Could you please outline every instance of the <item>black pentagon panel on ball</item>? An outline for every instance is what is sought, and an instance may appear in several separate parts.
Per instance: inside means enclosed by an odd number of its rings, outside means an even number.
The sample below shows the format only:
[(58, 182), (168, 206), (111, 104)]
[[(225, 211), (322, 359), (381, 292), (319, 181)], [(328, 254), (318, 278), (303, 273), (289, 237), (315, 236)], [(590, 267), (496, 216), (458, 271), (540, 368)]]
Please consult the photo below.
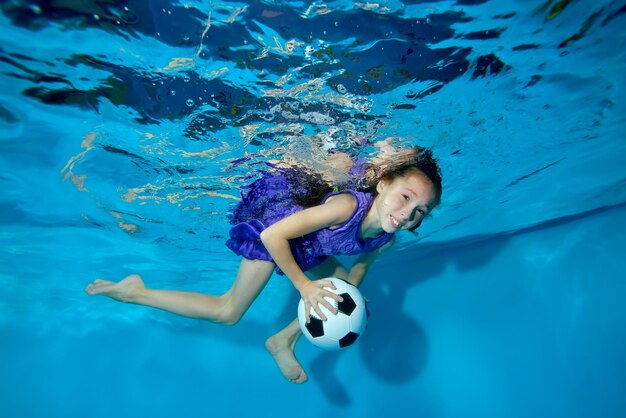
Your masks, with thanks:
[(306, 324), (306, 327), (312, 337), (316, 338), (324, 335), (323, 325), (323, 321), (319, 319), (311, 317), (310, 322)]
[(352, 345), (356, 340), (359, 336), (359, 334), (352, 332), (347, 333), (344, 337), (340, 339), (339, 344), (340, 347), (343, 348)]
[(356, 308), (356, 304), (352, 297), (347, 293), (344, 293), (340, 295), (343, 299), (343, 301), (339, 302), (337, 307), (338, 311), (350, 316), (352, 313)]

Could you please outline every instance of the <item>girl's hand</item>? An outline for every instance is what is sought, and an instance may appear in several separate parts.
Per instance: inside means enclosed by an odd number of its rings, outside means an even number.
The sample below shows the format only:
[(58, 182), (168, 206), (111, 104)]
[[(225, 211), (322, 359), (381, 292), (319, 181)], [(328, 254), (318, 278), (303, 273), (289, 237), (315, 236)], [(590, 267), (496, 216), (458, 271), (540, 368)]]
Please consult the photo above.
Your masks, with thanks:
[(324, 314), (319, 305), (323, 306), (335, 315), (337, 310), (325, 297), (331, 298), (339, 302), (343, 301), (342, 297), (324, 288), (329, 288), (335, 290), (337, 289), (330, 280), (323, 279), (325, 280), (308, 281), (300, 290), (301, 296), (304, 302), (306, 323), (310, 322), (311, 307), (324, 322), (328, 319)]

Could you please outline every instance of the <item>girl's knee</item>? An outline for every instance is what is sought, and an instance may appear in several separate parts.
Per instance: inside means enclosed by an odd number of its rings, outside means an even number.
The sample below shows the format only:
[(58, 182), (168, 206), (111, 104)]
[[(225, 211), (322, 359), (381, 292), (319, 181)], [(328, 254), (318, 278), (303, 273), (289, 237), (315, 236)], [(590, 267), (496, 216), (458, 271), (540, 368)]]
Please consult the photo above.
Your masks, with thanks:
[(219, 314), (216, 322), (223, 325), (229, 326), (233, 326), (237, 324), (241, 319), (243, 317), (243, 313), (234, 312), (230, 311), (225, 311)]
[(240, 321), (244, 314), (245, 310), (242, 311), (239, 307), (233, 306), (232, 301), (228, 298), (228, 294), (221, 296), (222, 301), (221, 305), (217, 314), (214, 318), (212, 318), (214, 322), (224, 325), (231, 326), (236, 325)]

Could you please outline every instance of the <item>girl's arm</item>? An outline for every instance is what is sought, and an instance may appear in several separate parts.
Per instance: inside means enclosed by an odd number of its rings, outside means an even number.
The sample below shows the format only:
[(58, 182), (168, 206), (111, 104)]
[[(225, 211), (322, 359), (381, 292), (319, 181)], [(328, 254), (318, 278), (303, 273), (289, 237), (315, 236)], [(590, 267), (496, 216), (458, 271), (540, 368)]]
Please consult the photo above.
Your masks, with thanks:
[(295, 260), (289, 245), (289, 240), (300, 237), (318, 230), (343, 224), (350, 218), (356, 209), (357, 203), (355, 198), (350, 194), (345, 193), (331, 196), (322, 205), (304, 209), (277, 222), (266, 229), (261, 234), (261, 240), (276, 264), (292, 282), (294, 286), (300, 293), (305, 304), (305, 310), (307, 323), (310, 319), (310, 311), (312, 307), (322, 320), (327, 319), (319, 307), (320, 303), (335, 314), (336, 310), (323, 297), (329, 297), (338, 301), (343, 299), (339, 296), (323, 288), (326, 287), (333, 288), (332, 282), (325, 280), (311, 281), (304, 273)]
[(356, 260), (351, 267), (347, 281), (355, 286), (359, 287), (365, 276), (369, 268), (381, 254), (392, 246), (395, 241), (395, 237), (393, 239), (383, 246), (377, 250), (367, 253), (361, 254)]

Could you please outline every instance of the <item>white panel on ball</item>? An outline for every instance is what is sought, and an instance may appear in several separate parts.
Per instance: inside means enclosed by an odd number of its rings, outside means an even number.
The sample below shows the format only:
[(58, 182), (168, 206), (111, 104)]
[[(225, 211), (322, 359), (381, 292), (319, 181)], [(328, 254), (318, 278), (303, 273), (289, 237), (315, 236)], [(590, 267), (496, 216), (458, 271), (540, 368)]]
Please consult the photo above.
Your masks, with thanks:
[(307, 325), (304, 310), (304, 303), (301, 298), (298, 308), (298, 317), (301, 330), (307, 339), (317, 346), (329, 350), (338, 350), (352, 345), (363, 332), (367, 324), (367, 311), (366, 302), (357, 287), (343, 280), (334, 277), (325, 279), (331, 281), (335, 286), (337, 290), (327, 289), (342, 296), (344, 300), (339, 303), (333, 299), (326, 298), (338, 311), (337, 315), (332, 314), (324, 307), (320, 305), (322, 312), (327, 316), (327, 321), (322, 321), (316, 313), (311, 308), (311, 320)]

